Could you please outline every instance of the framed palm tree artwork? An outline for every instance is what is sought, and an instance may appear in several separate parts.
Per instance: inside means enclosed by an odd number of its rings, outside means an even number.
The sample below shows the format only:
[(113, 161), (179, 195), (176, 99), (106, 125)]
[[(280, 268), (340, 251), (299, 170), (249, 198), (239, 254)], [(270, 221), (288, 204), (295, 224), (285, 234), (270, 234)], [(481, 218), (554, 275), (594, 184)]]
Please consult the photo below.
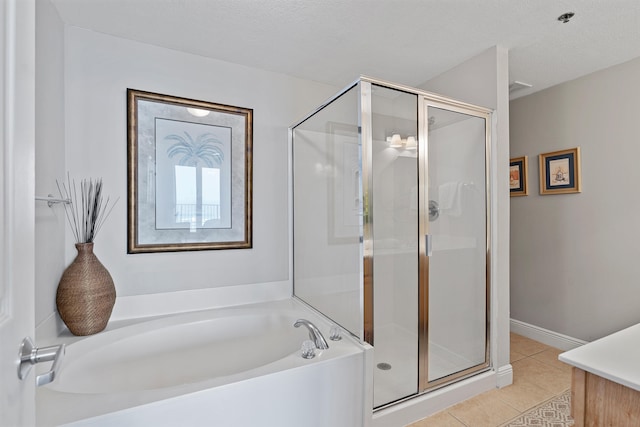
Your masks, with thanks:
[(231, 106), (136, 90), (127, 89), (128, 138), (128, 253), (252, 248), (252, 109)]

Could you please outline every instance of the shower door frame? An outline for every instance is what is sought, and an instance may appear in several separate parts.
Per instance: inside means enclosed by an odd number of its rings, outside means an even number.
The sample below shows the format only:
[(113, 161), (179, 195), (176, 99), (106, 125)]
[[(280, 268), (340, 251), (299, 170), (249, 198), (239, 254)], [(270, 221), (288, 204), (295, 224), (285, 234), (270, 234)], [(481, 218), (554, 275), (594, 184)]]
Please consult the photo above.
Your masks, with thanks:
[[(429, 93), (420, 93), (418, 99), (418, 132), (419, 136), (418, 147), (418, 187), (423, 190), (419, 194), (419, 282), (418, 297), (419, 301), (418, 374), (418, 394), (424, 393), (487, 370), (491, 367), (490, 354), (490, 287), (491, 210), (490, 175), (492, 110), (485, 108), (457, 101)], [(428, 127), (429, 123), (428, 112), (429, 107), (445, 110), (483, 119), (485, 124), (485, 242), (485, 347), (485, 353), (483, 362), (458, 372), (430, 381), (428, 368), (429, 356), (429, 264), (430, 259), (427, 246), (427, 236), (429, 236), (429, 165), (428, 150), (429, 144)]]

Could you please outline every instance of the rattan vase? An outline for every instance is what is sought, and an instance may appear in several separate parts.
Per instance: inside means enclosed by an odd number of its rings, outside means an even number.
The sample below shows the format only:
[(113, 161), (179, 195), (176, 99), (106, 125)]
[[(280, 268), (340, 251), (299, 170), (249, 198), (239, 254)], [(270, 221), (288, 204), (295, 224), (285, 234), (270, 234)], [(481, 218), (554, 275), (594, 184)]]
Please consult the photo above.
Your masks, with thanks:
[(56, 302), (58, 311), (62, 319), (73, 334), (83, 336), (95, 334), (105, 329), (115, 303), (116, 295), (114, 283), (110, 274), (93, 252), (94, 243), (77, 243), (76, 247), (78, 254), (75, 259), (65, 270), (59, 283), (57, 290)]

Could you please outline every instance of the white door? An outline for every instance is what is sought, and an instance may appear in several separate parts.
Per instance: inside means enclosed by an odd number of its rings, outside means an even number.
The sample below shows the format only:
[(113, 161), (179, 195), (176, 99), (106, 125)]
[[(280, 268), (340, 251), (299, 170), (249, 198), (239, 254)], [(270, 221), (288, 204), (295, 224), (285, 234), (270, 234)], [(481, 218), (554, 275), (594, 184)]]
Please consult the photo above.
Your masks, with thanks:
[(0, 111), (0, 219), (2, 223), (0, 230), (0, 426), (30, 426), (35, 424), (35, 381), (33, 372), (23, 381), (18, 379), (18, 354), (23, 338), (34, 335), (34, 193), (35, 173), (34, 169), (35, 43), (35, 0), (1, 0), (0, 5)]

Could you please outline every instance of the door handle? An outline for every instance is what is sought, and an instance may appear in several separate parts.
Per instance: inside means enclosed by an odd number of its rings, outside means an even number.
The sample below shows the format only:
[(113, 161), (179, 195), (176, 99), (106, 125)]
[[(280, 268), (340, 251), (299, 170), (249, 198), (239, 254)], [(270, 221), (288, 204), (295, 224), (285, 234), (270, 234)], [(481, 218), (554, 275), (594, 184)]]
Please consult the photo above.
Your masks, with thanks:
[(433, 236), (429, 234), (426, 234), (425, 237), (425, 244), (426, 256), (430, 257), (431, 255), (432, 257), (432, 238)]
[(37, 386), (41, 386), (52, 382), (55, 378), (60, 366), (65, 350), (65, 344), (40, 348), (35, 347), (31, 339), (28, 337), (25, 337), (21, 345), (19, 354), (20, 362), (18, 369), (18, 377), (21, 381), (25, 379), (33, 366), (38, 363), (53, 361), (51, 369), (45, 373), (37, 376), (36, 381)]

